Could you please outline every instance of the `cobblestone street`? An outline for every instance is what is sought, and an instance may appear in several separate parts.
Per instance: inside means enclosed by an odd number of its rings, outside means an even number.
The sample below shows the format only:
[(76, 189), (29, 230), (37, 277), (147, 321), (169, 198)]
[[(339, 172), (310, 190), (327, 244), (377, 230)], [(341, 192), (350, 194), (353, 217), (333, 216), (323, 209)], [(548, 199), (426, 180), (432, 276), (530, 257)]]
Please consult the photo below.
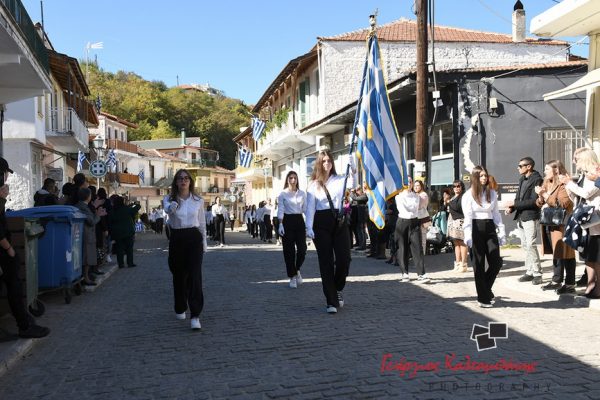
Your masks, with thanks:
[[(596, 340), (600, 311), (568, 296), (561, 299), (534, 286), (515, 281), (521, 273), (520, 250), (506, 251), (504, 266), (494, 290), (498, 300), (493, 309), (477, 308), (472, 273), (452, 274), (450, 254), (426, 257), (426, 268), (433, 279), (430, 284), (400, 283), (397, 267), (354, 253), (345, 296), (346, 306), (335, 315), (326, 314), (314, 246), (309, 246), (309, 253), (303, 269), (304, 284), (295, 290), (288, 287), (281, 247), (260, 243), (243, 232), (227, 232), (229, 245), (223, 248), (211, 247), (204, 260), (205, 307), (201, 317), (202, 331), (191, 332), (188, 321), (176, 321), (172, 305), (171, 276), (167, 267), (167, 239), (146, 232), (136, 238), (136, 268), (119, 270), (94, 292), (77, 297), (67, 306), (60, 295), (45, 295), (47, 311), (39, 322), (52, 328), (50, 337), (37, 341), (30, 352), (0, 378), (0, 399), (260, 399), (264, 398), (299, 399), (337, 398), (342, 399), (394, 398), (403, 399), (484, 399), (545, 398), (600, 399), (600, 341)], [(494, 321), (508, 324), (508, 338), (496, 340), (496, 348), (479, 352), (470, 337), (473, 324), (487, 325)], [(492, 366), (504, 359), (529, 371), (472, 371), (474, 361)], [(550, 278), (547, 259), (544, 277)]]

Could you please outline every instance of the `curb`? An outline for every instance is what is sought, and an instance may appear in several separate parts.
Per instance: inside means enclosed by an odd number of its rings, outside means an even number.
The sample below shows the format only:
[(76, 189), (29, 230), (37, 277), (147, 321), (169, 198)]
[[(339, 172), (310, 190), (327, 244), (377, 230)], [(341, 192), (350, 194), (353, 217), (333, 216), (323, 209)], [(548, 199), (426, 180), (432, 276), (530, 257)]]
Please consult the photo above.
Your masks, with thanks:
[(18, 338), (14, 344), (10, 346), (7, 350), (0, 353), (0, 377), (1, 377), (12, 368), (13, 365), (17, 362), (29, 352), (33, 346), (33, 339), (22, 339)]
[(104, 270), (105, 274), (103, 275), (98, 275), (95, 282), (97, 284), (94, 286), (90, 286), (82, 285), (82, 290), (89, 293), (93, 292), (99, 287), (111, 276), (119, 269), (117, 263), (112, 263), (114, 264), (104, 266)]

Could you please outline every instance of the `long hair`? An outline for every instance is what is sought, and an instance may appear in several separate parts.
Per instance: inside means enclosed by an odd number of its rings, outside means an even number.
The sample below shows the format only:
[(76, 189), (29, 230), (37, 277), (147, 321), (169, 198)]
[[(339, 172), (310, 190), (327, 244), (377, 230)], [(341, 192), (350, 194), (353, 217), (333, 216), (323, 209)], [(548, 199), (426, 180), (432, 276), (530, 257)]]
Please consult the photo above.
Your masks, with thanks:
[(595, 152), (590, 148), (586, 148), (582, 150), (577, 154), (577, 168), (581, 170), (581, 171), (585, 173), (590, 172), (595, 172), (597, 167), (599, 166), (599, 161), (597, 156)]
[[(317, 158), (314, 165), (313, 171), (311, 175), (311, 180), (318, 182), (321, 187), (324, 187), (329, 177), (336, 174), (335, 164), (331, 153), (329, 150), (321, 150), (318, 154)], [(332, 167), (328, 174), (323, 167), (323, 160), (327, 155), (331, 162)]]
[(181, 175), (186, 174), (189, 178), (189, 186), (190, 194), (196, 199), (200, 198), (195, 194), (194, 181), (191, 175), (188, 170), (184, 169), (179, 169), (175, 174), (172, 180), (169, 201), (177, 201), (179, 194), (179, 189), (177, 185), (177, 180)]
[[(491, 202), (491, 195), (489, 185), (489, 175), (486, 169), (482, 166), (477, 166), (472, 169), (471, 175), (471, 189), (473, 197), (477, 204), (481, 206), (481, 197), (484, 195), (487, 202)], [(484, 186), (480, 182), (480, 175), (483, 171), (488, 177), (488, 181)]]
[(556, 160), (547, 161), (546, 165), (552, 168), (554, 175), (553, 177), (544, 179), (544, 186), (549, 187), (551, 191), (561, 184), (555, 177), (559, 175), (567, 175), (568, 173), (562, 161), (556, 159)]
[(286, 176), (284, 185), (284, 189), (287, 189), (289, 185), (288, 180), (288, 179), (291, 175), (295, 175), (296, 177), (296, 189), (298, 190), (301, 188), (299, 187), (298, 174), (294, 171), (292, 170), (288, 172), (288, 173)]

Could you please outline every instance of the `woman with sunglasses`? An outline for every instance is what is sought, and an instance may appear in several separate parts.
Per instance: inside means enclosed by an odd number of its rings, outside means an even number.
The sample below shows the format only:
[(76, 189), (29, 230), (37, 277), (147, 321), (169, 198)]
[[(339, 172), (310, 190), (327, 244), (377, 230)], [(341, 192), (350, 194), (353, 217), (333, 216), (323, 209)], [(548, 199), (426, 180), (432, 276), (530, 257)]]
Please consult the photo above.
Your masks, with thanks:
[[(505, 244), (505, 228), (498, 207), (498, 196), (495, 190), (489, 188), (488, 172), (483, 166), (475, 166), (471, 173), (471, 188), (462, 198), (462, 208), (464, 215), (464, 242), (472, 249), (474, 268), (474, 272), (478, 304), (483, 308), (491, 308), (494, 302), (494, 295), (492, 291), (492, 287), (502, 265), (499, 246)], [(488, 268), (486, 271), (486, 259), (488, 264)]]
[(289, 288), (297, 288), (303, 281), (300, 270), (305, 258), (307, 248), (306, 241), (306, 228), (303, 215), (306, 213), (306, 193), (299, 188), (298, 179), (298, 174), (294, 171), (289, 171), (286, 177), (284, 187), (277, 200), (277, 217), (280, 222), (277, 230), (282, 239), (284, 259), (286, 266), (287, 274), (290, 279)]
[(453, 195), (448, 204), (448, 208), (450, 215), (448, 223), (448, 236), (452, 239), (455, 252), (454, 272), (462, 273), (467, 272), (468, 266), (468, 260), (467, 256), (468, 252), (468, 248), (464, 242), (464, 232), (463, 228), (464, 220), (464, 216), (462, 208), (462, 200), (465, 190), (464, 183), (458, 179), (453, 182)]
[[(329, 150), (320, 151), (315, 162), (307, 192), (306, 225), (306, 235), (313, 239), (317, 252), (322, 284), (327, 306), (326, 311), (331, 314), (337, 313), (337, 308), (344, 307), (344, 300), (342, 294), (345, 285), (351, 259), (350, 254), (350, 242), (349, 229), (345, 227), (337, 227), (337, 215), (344, 197), (344, 175), (337, 175), (332, 155)], [(353, 178), (351, 174), (347, 181), (347, 187), (353, 187)]]
[(203, 307), (202, 268), (203, 255), (207, 249), (205, 209), (204, 200), (194, 192), (194, 183), (188, 171), (180, 168), (176, 173), (172, 182), (170, 194), (164, 198), (163, 203), (165, 211), (169, 216), (168, 222), (170, 229), (169, 254), (168, 261), (170, 270), (173, 276), (174, 306), (177, 319), (182, 320), (186, 319), (186, 311), (189, 306), (192, 330), (197, 330), (201, 329), (199, 317)]

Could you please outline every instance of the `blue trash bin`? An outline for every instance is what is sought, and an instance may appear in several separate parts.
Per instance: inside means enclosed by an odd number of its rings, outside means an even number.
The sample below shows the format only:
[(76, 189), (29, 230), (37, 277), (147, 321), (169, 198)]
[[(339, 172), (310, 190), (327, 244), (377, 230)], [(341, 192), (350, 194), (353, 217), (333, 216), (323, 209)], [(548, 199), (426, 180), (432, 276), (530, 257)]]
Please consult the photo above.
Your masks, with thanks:
[[(87, 217), (75, 207), (66, 205), (56, 205), (54, 206), (43, 206), (7, 212), (7, 217), (21, 217), (38, 219), (38, 223), (44, 227), (45, 232), (38, 240), (38, 285), (40, 289), (50, 289), (63, 288), (65, 292), (65, 301), (70, 304), (71, 296), (70, 290), (74, 285), (78, 285), (82, 275), (82, 254), (84, 221)], [(80, 293), (80, 286), (77, 286), (76, 293)]]

